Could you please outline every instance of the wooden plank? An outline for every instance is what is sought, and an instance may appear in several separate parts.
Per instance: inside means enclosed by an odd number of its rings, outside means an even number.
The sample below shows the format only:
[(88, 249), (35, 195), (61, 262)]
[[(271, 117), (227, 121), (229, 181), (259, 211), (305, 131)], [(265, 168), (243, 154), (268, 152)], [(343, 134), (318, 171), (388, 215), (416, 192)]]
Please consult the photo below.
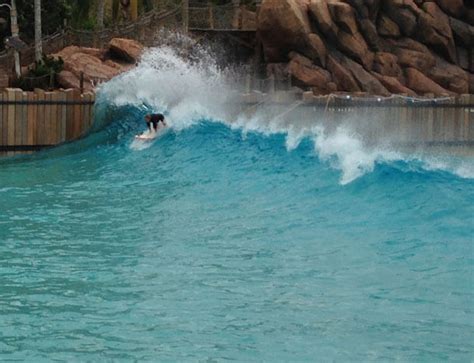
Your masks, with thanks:
[[(79, 138), (81, 131), (80, 133), (81, 121), (81, 105), (77, 104), (73, 105), (72, 106), (74, 111), (73, 112), (73, 139), (75, 139)], [(74, 93), (74, 101), (77, 101), (76, 102), (81, 100), (81, 95), (79, 91), (78, 90), (74, 90), (73, 95)]]
[[(467, 119), (466, 124), (467, 122), (467, 139), (470, 141), (474, 141), (474, 108), (470, 108), (470, 109), (466, 107)], [(473, 105), (474, 103), (474, 95), (469, 95), (468, 98), (467, 103)]]
[[(67, 105), (66, 108), (66, 141), (69, 141), (73, 139), (74, 122), (73, 117), (73, 108), (71, 105)], [(67, 100), (68, 102), (73, 101), (74, 97), (74, 91), (73, 89), (69, 89), (65, 91)]]
[[(86, 119), (85, 121), (86, 106), (85, 104), (81, 104), (80, 107), (80, 112), (81, 116), (80, 118), (79, 133), (81, 136), (84, 135), (87, 130)], [(80, 98), (81, 102), (84, 102), (86, 99), (85, 95), (81, 93)]]
[(58, 106), (57, 104), (58, 98), (58, 91), (55, 91), (50, 94), (51, 101), (55, 103), (50, 105), (51, 110), (50, 111), (50, 136), (49, 141), (50, 139), (50, 144), (54, 145), (58, 144), (58, 139), (59, 139), (57, 130), (58, 128), (57, 110)]
[(22, 111), (22, 140), (22, 145), (28, 145), (28, 131), (29, 133), (28, 124), (28, 109), (33, 105), (29, 105), (27, 104), (28, 98), (28, 92), (23, 92), (22, 95), (23, 102), (27, 103), (23, 106)]
[[(36, 121), (37, 115), (37, 105), (30, 105), (28, 108), (28, 113), (27, 117), (28, 121), (28, 135), (27, 144), (30, 145), (35, 145), (36, 143), (36, 131), (37, 125)], [(37, 100), (37, 96), (36, 94), (32, 92), (28, 92), (28, 94), (27, 98), (29, 102), (32, 102)]]
[[(37, 145), (46, 145), (45, 140), (45, 119), (44, 110), (45, 106), (41, 104), (38, 104), (36, 112), (37, 115), (36, 120), (36, 141)], [(45, 100), (45, 93), (43, 90), (39, 89), (35, 89), (35, 93), (38, 101), (40, 102)]]
[[(7, 146), (8, 142), (8, 107), (5, 105), (3, 105), (2, 113), (3, 115), (3, 133), (1, 136), (1, 141), (0, 139), (1, 145)], [(5, 92), (2, 93), (4, 100), (8, 100), (8, 94)]]
[[(8, 110), (8, 132), (7, 141), (6, 145), (10, 145), (11, 146), (15, 145), (15, 104), (11, 104), (7, 106)], [(13, 102), (15, 101), (15, 93), (16, 93), (14, 89), (7, 89), (7, 95), (8, 101)]]
[(3, 108), (5, 108), (5, 106), (1, 104), (4, 98), (4, 96), (3, 91), (1, 94), (0, 92), (0, 146), (4, 145), (3, 144), (3, 135), (5, 131), (4, 128), (4, 123)]
[[(58, 106), (58, 134), (59, 136), (58, 141), (61, 143), (65, 142), (66, 138), (66, 117), (67, 115), (66, 110), (67, 106), (63, 104)], [(67, 94), (63, 91), (59, 91), (58, 100), (61, 101), (66, 101), (67, 99)]]
[[(16, 104), (15, 107), (15, 119), (14, 117), (15, 128), (14, 145), (22, 145), (22, 132), (23, 134), (22, 119), (23, 105), (19, 104)], [(21, 102), (23, 97), (22, 98), (22, 93), (24, 93), (20, 90), (16, 90), (15, 93), (15, 101), (17, 102)]]
[[(44, 126), (45, 124), (45, 139), (46, 145), (52, 145), (52, 116), (51, 114), (52, 108), (50, 104), (46, 104), (44, 108), (45, 121)], [(45, 92), (45, 101), (47, 102), (51, 102), (52, 98), (52, 92)]]

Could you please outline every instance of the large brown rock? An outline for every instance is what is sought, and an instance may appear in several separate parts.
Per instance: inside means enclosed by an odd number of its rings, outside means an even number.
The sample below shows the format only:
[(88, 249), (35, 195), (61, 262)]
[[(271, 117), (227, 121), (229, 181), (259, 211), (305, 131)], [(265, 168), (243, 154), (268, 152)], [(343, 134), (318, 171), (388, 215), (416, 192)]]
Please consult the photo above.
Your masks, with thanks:
[(421, 12), (418, 19), (417, 37), (423, 42), (430, 45), (439, 52), (452, 63), (456, 63), (456, 54), (453, 36), (450, 25), (449, 18), (434, 2), (427, 2), (422, 5), (424, 12)]
[(121, 73), (121, 71), (115, 68), (109, 66), (103, 63), (97, 58), (88, 54), (82, 53), (76, 53), (64, 59), (64, 70), (70, 71), (78, 77), (83, 73), (86, 80), (94, 80), (95, 82), (109, 80), (117, 75)]
[(331, 0), (328, 4), (329, 11), (332, 18), (338, 26), (339, 28), (352, 35), (355, 35), (358, 31), (357, 22), (356, 22), (354, 9), (348, 4), (335, 0)]
[(258, 31), (263, 45), (265, 56), (267, 62), (279, 62), (286, 61), (287, 55), (290, 51), (298, 51), (304, 54), (308, 54), (308, 36), (311, 32), (308, 16), (303, 10), (301, 3), (294, 0), (263, 0), (258, 16)]
[(423, 71), (435, 65), (436, 61), (434, 57), (431, 53), (427, 47), (420, 43), (408, 38), (403, 38), (398, 40), (388, 39), (387, 44), (390, 50), (396, 55), (398, 59), (398, 63), (403, 67), (412, 67), (417, 69)]
[(392, 20), (398, 25), (402, 33), (407, 36), (411, 36), (415, 31), (417, 27), (417, 15), (420, 11), (416, 4), (411, 0), (387, 0), (383, 3), (384, 9), (384, 13)]
[(407, 87), (413, 90), (419, 94), (424, 94), (431, 93), (435, 95), (450, 95), (451, 93), (429, 78), (415, 68), (408, 68), (405, 70), (407, 82)]
[[(64, 70), (58, 74), (56, 79), (58, 83), (61, 87), (66, 89), (73, 88), (80, 89), (80, 80), (76, 75), (71, 72)], [(93, 90), (93, 87), (90, 81), (86, 80), (85, 80), (83, 84), (83, 88), (84, 92), (88, 92)]]
[(356, 13), (358, 19), (368, 19), (374, 22), (377, 18), (380, 10), (381, 0), (341, 0), (351, 5), (355, 9)]
[(456, 93), (461, 94), (469, 93), (469, 80), (468, 73), (462, 70), (461, 68), (449, 63), (442, 59), (436, 56), (436, 65), (426, 70), (425, 73), (433, 80), (444, 88), (451, 91)]
[(67, 46), (58, 52), (54, 54), (52, 54), (52, 57), (58, 58), (60, 57), (64, 60), (77, 53), (81, 53), (89, 55), (101, 60), (103, 60), (105, 56), (105, 51), (101, 49), (95, 48), (84, 47), (74, 46)]
[(361, 90), (357, 82), (352, 75), (350, 71), (343, 67), (336, 58), (335, 56), (329, 55), (328, 58), (327, 69), (332, 75), (334, 80), (337, 85), (338, 90), (342, 91), (353, 92), (360, 92)]
[(470, 64), (469, 53), (466, 49), (461, 47), (457, 47), (456, 51), (457, 51), (458, 58), (457, 59), (457, 65), (458, 63), (460, 67), (465, 70), (470, 71)]
[(376, 77), (387, 90), (394, 94), (404, 94), (410, 96), (416, 96), (416, 93), (410, 89), (404, 86), (398, 79), (394, 77), (386, 76), (373, 72), (372, 74)]
[(334, 22), (329, 11), (327, 0), (311, 0), (309, 7), (309, 12), (317, 24), (322, 33), (327, 37), (332, 40), (337, 39), (338, 29), (337, 25)]
[(359, 21), (359, 27), (362, 34), (370, 48), (371, 49), (376, 51), (380, 49), (380, 40), (374, 22), (368, 19), (363, 19)]
[(298, 54), (293, 53), (292, 58), (288, 66), (289, 73), (293, 76), (295, 80), (297, 85), (299, 84), (304, 86), (315, 87), (319, 89), (325, 89), (327, 83), (331, 82), (331, 77), (330, 73), (323, 69), (315, 65), (311, 64), (311, 60), (305, 57)]
[(388, 17), (384, 15), (381, 15), (378, 20), (377, 25), (378, 34), (385, 37), (390, 37), (397, 38), (401, 35), (399, 27), (395, 22)]
[(338, 35), (338, 48), (362, 64), (363, 64), (366, 69), (371, 69), (372, 67), (374, 55), (368, 48), (367, 44), (363, 37), (360, 33), (351, 34), (341, 30)]
[(380, 83), (380, 81), (371, 74), (365, 70), (362, 66), (346, 57), (342, 57), (341, 60), (344, 67), (350, 71), (358, 83), (359, 86), (362, 90), (371, 94), (386, 96), (390, 96), (390, 92)]
[(456, 43), (468, 48), (474, 47), (474, 27), (464, 22), (454, 18), (450, 16), (450, 24)]
[(135, 63), (138, 62), (143, 52), (143, 47), (140, 43), (136, 41), (131, 39), (121, 38), (113, 38), (109, 43), (109, 51), (113, 54), (118, 58), (131, 63)]
[(378, 73), (384, 76), (388, 76), (396, 78), (400, 80), (403, 74), (401, 69), (399, 65), (397, 56), (391, 53), (385, 52), (377, 52), (374, 59), (373, 70)]
[(312, 33), (308, 35), (308, 40), (307, 53), (312, 60), (318, 61), (318, 63), (324, 67), (326, 67), (326, 63), (327, 51), (325, 44), (319, 36), (318, 34)]
[(461, 17), (465, 9), (464, 7), (463, 0), (436, 0), (436, 2), (441, 9), (445, 12), (456, 17)]

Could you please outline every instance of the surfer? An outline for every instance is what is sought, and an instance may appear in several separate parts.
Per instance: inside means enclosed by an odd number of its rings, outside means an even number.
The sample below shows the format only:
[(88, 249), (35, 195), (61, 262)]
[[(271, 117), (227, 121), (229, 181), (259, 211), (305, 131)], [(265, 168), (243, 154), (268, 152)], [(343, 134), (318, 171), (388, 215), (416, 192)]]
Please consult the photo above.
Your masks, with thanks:
[(158, 126), (160, 122), (164, 125), (162, 126), (167, 126), (165, 119), (163, 114), (157, 113), (159, 114), (149, 114), (145, 115), (145, 119), (147, 124), (147, 126), (150, 132), (152, 131), (152, 127), (153, 125), (153, 129), (156, 133), (158, 130)]

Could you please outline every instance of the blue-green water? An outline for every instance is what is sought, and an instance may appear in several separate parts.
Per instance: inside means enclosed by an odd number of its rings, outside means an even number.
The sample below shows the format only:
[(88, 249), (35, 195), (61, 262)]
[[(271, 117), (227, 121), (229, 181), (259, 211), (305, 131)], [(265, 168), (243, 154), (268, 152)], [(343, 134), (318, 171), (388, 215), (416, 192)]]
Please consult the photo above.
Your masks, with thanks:
[(134, 130), (106, 142), (79, 150), (47, 153), (0, 164), (0, 350), (2, 359), (28, 359), (101, 360), (106, 359), (173, 360), (354, 360), (358, 361), (394, 359), (417, 361), (452, 360), (467, 361), (473, 358), (473, 220), (474, 182), (445, 172), (431, 172), (402, 161), (377, 165), (374, 171), (348, 184), (340, 185), (340, 172), (319, 160), (308, 139), (289, 153), (284, 146), (284, 137), (249, 134), (245, 137), (223, 125), (204, 122), (180, 132), (170, 132), (144, 151), (129, 149)]
[[(168, 118), (173, 129), (146, 148), (133, 142), (133, 136), (144, 128), (142, 118), (146, 107), (131, 106), (115, 109), (113, 124), (80, 142), (30, 156), (0, 160), (0, 360), (42, 360), (89, 361), (120, 360), (155, 361), (443, 361), (472, 361), (474, 349), (473, 286), (474, 182), (470, 157), (461, 167), (450, 168), (450, 157), (439, 164), (383, 153), (369, 153), (354, 139), (346, 135), (293, 138), (283, 132), (252, 132), (255, 122), (245, 130), (207, 119), (179, 118), (184, 107), (176, 104)], [(188, 102), (186, 108), (194, 110), (196, 104)]]

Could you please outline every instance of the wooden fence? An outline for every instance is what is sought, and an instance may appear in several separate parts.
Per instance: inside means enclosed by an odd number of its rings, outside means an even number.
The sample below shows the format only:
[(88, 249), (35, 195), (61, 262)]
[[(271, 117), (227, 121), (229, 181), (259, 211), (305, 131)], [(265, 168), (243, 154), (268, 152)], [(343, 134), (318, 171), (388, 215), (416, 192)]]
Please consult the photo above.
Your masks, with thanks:
[(93, 122), (93, 111), (95, 99), (95, 95), (91, 93), (82, 94), (77, 90), (70, 89), (62, 91), (46, 92), (40, 89), (33, 92), (25, 92), (19, 89), (10, 89), (0, 93), (0, 151), (36, 150), (43, 147), (50, 146), (77, 139), (87, 133)]

